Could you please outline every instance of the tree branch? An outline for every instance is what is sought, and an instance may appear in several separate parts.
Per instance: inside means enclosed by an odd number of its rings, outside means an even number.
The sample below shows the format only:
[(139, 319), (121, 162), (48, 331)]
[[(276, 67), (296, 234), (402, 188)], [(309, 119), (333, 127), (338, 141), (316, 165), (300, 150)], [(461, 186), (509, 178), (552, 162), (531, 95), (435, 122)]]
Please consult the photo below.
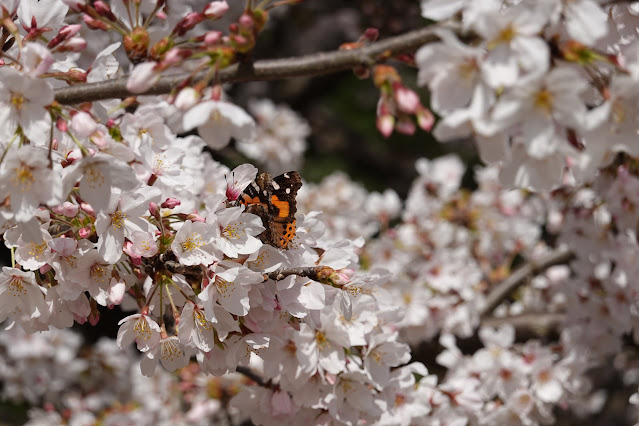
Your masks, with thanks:
[(248, 367), (240, 366), (239, 365), (236, 369), (237, 372), (243, 375), (262, 387), (266, 386), (266, 383), (263, 378)]
[(313, 266), (309, 267), (281, 268), (275, 271), (263, 275), (265, 280), (270, 279), (275, 281), (279, 281), (291, 275), (295, 275), (312, 279), (318, 281), (330, 275), (333, 271), (333, 269), (325, 266)]
[(513, 272), (508, 278), (503, 281), (488, 294), (485, 304), (480, 311), (480, 315), (483, 319), (488, 315), (511, 294), (519, 287), (524, 284), (527, 279), (541, 272), (554, 265), (567, 263), (574, 258), (574, 254), (567, 248), (561, 248), (550, 253), (538, 261), (532, 261)]
[(502, 317), (487, 317), (482, 320), (481, 326), (488, 326), (497, 328), (504, 324), (508, 324), (514, 327), (519, 340), (526, 340), (538, 336), (545, 336), (552, 332), (557, 331), (559, 324), (563, 322), (565, 318), (565, 314), (561, 313), (535, 312), (531, 312), (517, 315)]
[[(299, 57), (257, 61), (250, 66), (235, 64), (219, 71), (217, 83), (231, 83), (253, 81), (277, 80), (295, 77), (323, 75), (364, 66), (368, 67), (378, 62), (399, 54), (410, 52), (427, 43), (439, 40), (434, 33), (434, 25), (376, 42), (358, 49), (321, 52)], [(127, 75), (116, 79), (95, 83), (90, 83), (55, 89), (55, 100), (61, 104), (73, 104), (115, 98), (124, 98), (136, 95), (126, 90)], [(162, 76), (158, 83), (144, 94), (149, 95), (167, 94), (175, 87), (190, 75), (189, 72)], [(207, 71), (197, 75), (195, 79), (201, 79)]]

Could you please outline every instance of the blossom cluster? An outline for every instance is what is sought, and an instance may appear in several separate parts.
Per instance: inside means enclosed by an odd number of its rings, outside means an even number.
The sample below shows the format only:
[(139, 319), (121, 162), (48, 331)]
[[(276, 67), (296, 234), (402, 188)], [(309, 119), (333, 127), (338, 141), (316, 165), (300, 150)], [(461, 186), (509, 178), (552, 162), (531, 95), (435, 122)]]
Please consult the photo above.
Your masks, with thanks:
[[(465, 171), (456, 157), (447, 157), (434, 161), (418, 160), (419, 174), (403, 209), (390, 209), (403, 218), (397, 226), (387, 226), (379, 219), (373, 233), (381, 232), (379, 238), (367, 238), (361, 257), (392, 270), (373, 293), (378, 297), (354, 297), (350, 311), (351, 321), (344, 322), (343, 307), (336, 304), (320, 313), (321, 327), (312, 332), (301, 322), (299, 333), (289, 327), (287, 341), (270, 333), (251, 333), (237, 350), (250, 354), (243, 365), (261, 377), (277, 377), (277, 386), (250, 386), (236, 394), (229, 406), (214, 395), (189, 401), (187, 411), (168, 404), (161, 415), (181, 419), (190, 424), (209, 421), (224, 412), (238, 419), (248, 415), (255, 424), (341, 421), (350, 424), (364, 417), (381, 424), (433, 424), (448, 419), (480, 424), (544, 424), (554, 420), (553, 405), (568, 407), (580, 415), (596, 414), (602, 407), (606, 396), (593, 388), (587, 370), (621, 351), (622, 338), (629, 326), (618, 327), (620, 318), (608, 314), (608, 324), (591, 320), (605, 312), (598, 303), (613, 303), (616, 314), (634, 315), (629, 305), (624, 307), (618, 289), (611, 297), (602, 292), (590, 293), (583, 288), (594, 279), (577, 276), (568, 280), (567, 266), (558, 266), (535, 278), (535, 284), (512, 303), (505, 303), (496, 310), (499, 317), (539, 311), (546, 305), (549, 312), (566, 312), (566, 321), (561, 327), (561, 347), (548, 346), (536, 339), (518, 343), (513, 326), (506, 321), (498, 329), (483, 325), (478, 332), (483, 346), (467, 356), (458, 347), (453, 333), (462, 338), (470, 336), (480, 325), (480, 310), (492, 282), (515, 255), (533, 258), (548, 250), (540, 240), (540, 222), (573, 236), (571, 229), (562, 227), (558, 210), (567, 215), (583, 212), (584, 203), (603, 210), (603, 203), (591, 203), (586, 195), (560, 196), (544, 203), (538, 197), (499, 187), (494, 167), (476, 170), (480, 187), (470, 194), (459, 190), (459, 180)], [(379, 211), (380, 194), (369, 193), (340, 174), (318, 185), (307, 185), (300, 197), (300, 206), (322, 197), (327, 182), (339, 182), (351, 204), (325, 224), (329, 241), (353, 230), (340, 226), (358, 210), (371, 212), (362, 219), (371, 222)], [(187, 395), (208, 384), (207, 373), (222, 374), (222, 353), (213, 347), (213, 363), (200, 356), (176, 377), (170, 378), (160, 369), (153, 374), (179, 386), (163, 384), (162, 398), (192, 398)], [(399, 341), (419, 343), (438, 337), (445, 350), (437, 355), (437, 362), (448, 371), (441, 381), (418, 362), (391, 369), (375, 367), (372, 360), (383, 363), (408, 362), (406, 348)], [(147, 409), (145, 404), (125, 414), (106, 403), (87, 407), (87, 402), (47, 401), (58, 410), (31, 411), (33, 421), (62, 413), (64, 408), (77, 415), (138, 417)], [(370, 390), (358, 368), (385, 384), (373, 405), (349, 418)], [(575, 270), (601, 270), (590, 244), (580, 241)], [(337, 342), (359, 336), (372, 341), (359, 349), (354, 339), (341, 364)], [(309, 376), (299, 365), (298, 352), (303, 350), (316, 360), (318, 372)], [(34, 368), (29, 364), (12, 368), (10, 377), (19, 382), (10, 388), (27, 393), (28, 385), (20, 368)], [(627, 384), (638, 383), (630, 353), (626, 361), (618, 360), (618, 368), (625, 370)], [(305, 406), (309, 393), (328, 404), (320, 411)], [(393, 339), (370, 332), (380, 326), (393, 331)], [(592, 299), (587, 308), (566, 301), (579, 297)], [(252, 348), (245, 346), (265, 344), (255, 338), (270, 334), (268, 346)], [(141, 365), (144, 370), (154, 363), (144, 351)], [(79, 365), (66, 370), (83, 374), (86, 364), (79, 361)], [(336, 365), (344, 365), (349, 373), (331, 374)], [(345, 286), (352, 292), (366, 291), (366, 286)], [(602, 232), (587, 231), (589, 238), (602, 239)], [(61, 388), (74, 389), (71, 374)], [(172, 370), (172, 363), (164, 361), (164, 353), (159, 357), (165, 368)], [(614, 215), (594, 214), (583, 218), (610, 218)], [(136, 373), (134, 378), (144, 387), (145, 379)], [(34, 339), (13, 334), (10, 340)], [(321, 368), (329, 383), (319, 380)], [(256, 307), (251, 307), (246, 319), (253, 317)], [(237, 339), (231, 332), (225, 342)], [(628, 296), (633, 295), (632, 286), (627, 286)], [(333, 403), (334, 393), (343, 399)], [(231, 375), (221, 380), (238, 381)], [(629, 179), (622, 169), (620, 179)], [(624, 264), (615, 267), (620, 275)], [(300, 404), (295, 414), (288, 411)], [(21, 394), (7, 395), (16, 400)], [(118, 398), (133, 398), (124, 393)]]
[(435, 0), (421, 0), (423, 17), (442, 23), (436, 30), (441, 41), (426, 45), (417, 51), (415, 60), (419, 68), (419, 83), (428, 87), (433, 111), (442, 117), (434, 129), (434, 135), (441, 141), (472, 137), (482, 158), (487, 164), (501, 164), (500, 178), (505, 185), (530, 188), (541, 191), (556, 188), (572, 180), (581, 183), (589, 181), (600, 167), (609, 165), (619, 151), (636, 155), (637, 107), (636, 91), (639, 86), (637, 62), (636, 6), (627, 2), (612, 2), (605, 6), (594, 0), (564, 1), (554, 0), (532, 1), (470, 1), (442, 2)]
[[(139, 98), (137, 107), (127, 112), (126, 103), (96, 102), (83, 110), (52, 105), (54, 93), (47, 74), (63, 65), (80, 73), (79, 56), (61, 52), (59, 56), (26, 36), (7, 53), (16, 60), (1, 67), (3, 92), (7, 94), (0, 104), (5, 121), (0, 183), (6, 201), (1, 206), (5, 245), (12, 251), (12, 264), (0, 271), (0, 320), (30, 333), (100, 321), (100, 306), (134, 312), (120, 320), (116, 343), (124, 349), (134, 342), (143, 356), (139, 366), (143, 375), (152, 377), (159, 365), (171, 372), (186, 366), (193, 357), (205, 374), (221, 375), (249, 367), (273, 385), (238, 395), (236, 406), (251, 405), (250, 414), (263, 423), (299, 422), (299, 418), (320, 416), (351, 424), (365, 418), (376, 420), (394, 400), (384, 391), (397, 373), (390, 370), (410, 361), (409, 345), (399, 342), (393, 325), (399, 313), (381, 286), (390, 276), (382, 269), (358, 273), (357, 241), (324, 239), (324, 227), (313, 212), (297, 215), (295, 238), (285, 251), (271, 244), (264, 232), (272, 218), (248, 213), (238, 198), (257, 176), (257, 168), (246, 163), (230, 170), (203, 151), (224, 148), (233, 137), (241, 147), (254, 142), (259, 151), (274, 150), (264, 136), (256, 143), (256, 136), (270, 134), (283, 151), (300, 157), (308, 130), (300, 119), (280, 108), (279, 119), (267, 119), (268, 103), (254, 104), (259, 121), (224, 97), (219, 86), (203, 91), (201, 101), (183, 91), (170, 104), (166, 98)], [(137, 33), (130, 39), (110, 45), (94, 56), (85, 79), (107, 80), (119, 71), (118, 50), (123, 46), (130, 61), (138, 59)], [(33, 11), (43, 12), (44, 6), (25, 2), (16, 11), (19, 20), (25, 25), (47, 25), (42, 34), (61, 27), (68, 7), (58, 1), (48, 22), (28, 15)], [(97, 1), (92, 6), (75, 2), (70, 7), (90, 17), (94, 12), (106, 26), (119, 26), (134, 14)], [(177, 23), (170, 36), (182, 36), (190, 23), (185, 18)], [(267, 413), (259, 412), (251, 401), (257, 397), (269, 400)], [(285, 135), (292, 142), (284, 144), (278, 135)], [(178, 136), (195, 129), (198, 135)], [(234, 37), (219, 43), (238, 43)], [(291, 162), (283, 157), (278, 166)], [(128, 82), (135, 85), (137, 73)]]

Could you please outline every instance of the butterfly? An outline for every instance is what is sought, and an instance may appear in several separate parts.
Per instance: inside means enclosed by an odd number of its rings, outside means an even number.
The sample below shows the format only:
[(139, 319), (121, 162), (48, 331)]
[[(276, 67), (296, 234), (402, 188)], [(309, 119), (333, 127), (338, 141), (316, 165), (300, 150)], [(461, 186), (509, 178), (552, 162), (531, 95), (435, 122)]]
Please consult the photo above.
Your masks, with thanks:
[(295, 214), (297, 210), (296, 201), (296, 195), (302, 184), (300, 174), (296, 171), (291, 171), (272, 178), (268, 173), (262, 173), (250, 184), (246, 188), (238, 199), (239, 203), (246, 206), (246, 211), (258, 215), (261, 219), (266, 229), (260, 236), (263, 242), (282, 249), (287, 249), (296, 233), (296, 223)]

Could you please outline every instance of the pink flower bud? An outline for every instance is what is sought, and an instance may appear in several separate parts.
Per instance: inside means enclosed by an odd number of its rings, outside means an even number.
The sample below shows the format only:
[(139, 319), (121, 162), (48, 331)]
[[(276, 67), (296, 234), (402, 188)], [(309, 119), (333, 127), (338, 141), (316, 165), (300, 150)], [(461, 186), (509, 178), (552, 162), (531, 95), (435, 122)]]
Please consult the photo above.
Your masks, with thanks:
[(433, 115), (429, 109), (425, 107), (420, 105), (420, 106), (416, 112), (416, 116), (419, 127), (426, 131), (430, 131), (434, 125), (435, 119)]
[(203, 12), (204, 16), (208, 19), (215, 20), (213, 19), (218, 19), (224, 15), (229, 9), (229, 4), (225, 1), (213, 1), (206, 6)]
[(110, 305), (118, 305), (122, 302), (126, 289), (126, 285), (123, 281), (119, 281), (112, 277), (110, 285), (111, 285), (108, 293), (107, 303)]
[(114, 22), (118, 20), (111, 10), (108, 4), (101, 0), (100, 0), (93, 2), (93, 5), (97, 13), (101, 16), (109, 20)]
[(206, 18), (203, 14), (196, 12), (191, 12), (184, 17), (181, 21), (177, 23), (172, 32), (172, 34), (179, 35), (177, 36), (182, 36), (188, 31), (204, 20)]
[(89, 316), (89, 323), (93, 326), (97, 325), (99, 321), (100, 317), (100, 315), (99, 311), (95, 310), (97, 311), (92, 311), (90, 315)]
[(79, 52), (83, 51), (86, 47), (87, 43), (85, 39), (80, 37), (73, 37), (58, 46), (55, 50), (57, 52)]
[[(88, 214), (92, 216), (95, 216), (95, 212), (93, 208), (90, 204), (83, 202), (81, 203), (80, 204), (80, 209)], [(89, 230), (90, 232), (90, 227)]]
[(173, 198), (167, 198), (161, 205), (162, 208), (169, 208), (171, 209), (181, 205), (181, 201), (177, 199)]
[(78, 82), (82, 82), (82, 83), (86, 82), (87, 77), (88, 73), (84, 71), (75, 69), (72, 69), (66, 72), (67, 78), (68, 78), (72, 81)]
[(80, 238), (84, 239), (88, 238), (91, 234), (91, 228), (87, 226), (82, 228), (78, 231), (78, 236), (79, 234)]
[(67, 201), (66, 200), (63, 204), (53, 207), (52, 210), (54, 213), (68, 217), (75, 217), (79, 211), (79, 207), (77, 205)]
[(200, 97), (199, 93), (191, 87), (186, 87), (178, 93), (175, 99), (174, 104), (177, 108), (183, 111), (187, 110), (193, 106), (199, 101)]
[(63, 27), (55, 37), (51, 40), (47, 46), (50, 49), (56, 46), (60, 43), (76, 35), (83, 26), (79, 24), (74, 24), (72, 25), (68, 25)]
[(403, 117), (398, 120), (398, 121), (396, 125), (396, 130), (400, 133), (408, 135), (412, 135), (415, 133), (416, 129), (415, 123), (413, 121), (410, 117)]
[(253, 27), (254, 23), (254, 19), (249, 15), (245, 13), (245, 14), (241, 15), (238, 21), (240, 26), (241, 27), (245, 29), (250, 29)]
[(376, 126), (379, 131), (383, 136), (387, 138), (392, 134), (395, 124), (395, 119), (392, 115), (388, 114), (383, 114), (385, 115), (378, 116), (376, 122)]
[(39, 272), (42, 274), (46, 274), (48, 271), (52, 269), (51, 265), (47, 264), (46, 264), (39, 268)]
[(149, 202), (149, 211), (153, 217), (154, 216), (159, 215), (160, 211), (157, 204), (154, 202)]
[(83, 111), (79, 111), (72, 116), (71, 125), (71, 129), (75, 135), (79, 138), (85, 138), (89, 136), (95, 132), (97, 128), (97, 124), (90, 114)]
[(204, 36), (204, 43), (207, 45), (211, 45), (219, 43), (222, 39), (223, 35), (220, 31), (208, 31)]
[(98, 30), (108, 31), (111, 26), (101, 21), (95, 19), (90, 16), (85, 14), (84, 16), (83, 14), (83, 19), (88, 28), (94, 30)]
[(372, 27), (366, 29), (361, 39), (369, 42), (374, 42), (378, 39), (379, 35), (379, 30), (376, 28), (372, 28)]
[(186, 57), (190, 56), (190, 52), (188, 50), (175, 47), (169, 50), (164, 56), (162, 60), (162, 66), (166, 68), (181, 63)]
[(418, 108), (421, 104), (419, 98), (415, 92), (411, 90), (400, 84), (398, 84), (395, 88), (394, 94), (395, 100), (399, 109), (400, 110), (408, 114), (414, 114)]
[(242, 46), (248, 44), (248, 39), (245, 37), (241, 35), (237, 34), (231, 36), (232, 41), (238, 45)]
[(82, 27), (82, 25), (78, 24), (74, 24), (70, 25), (67, 25), (61, 28), (58, 34), (60, 36), (64, 37), (65, 40), (74, 36), (79, 32)]
[(68, 128), (68, 125), (65, 119), (58, 117), (56, 120), (56, 127), (57, 127), (59, 131), (64, 133), (67, 132)]

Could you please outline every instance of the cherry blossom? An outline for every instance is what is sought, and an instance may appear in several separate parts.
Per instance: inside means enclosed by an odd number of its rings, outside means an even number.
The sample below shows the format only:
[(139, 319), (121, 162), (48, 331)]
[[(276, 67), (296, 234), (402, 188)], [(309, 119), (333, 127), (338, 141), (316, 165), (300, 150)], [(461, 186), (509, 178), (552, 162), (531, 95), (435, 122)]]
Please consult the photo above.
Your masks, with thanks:
[(8, 67), (1, 67), (0, 72), (0, 117), (5, 124), (2, 130), (2, 134), (5, 140), (11, 139), (19, 126), (30, 140), (42, 142), (48, 140), (51, 122), (50, 117), (45, 107), (53, 102), (53, 91), (45, 80), (28, 76)]
[(221, 101), (205, 101), (193, 107), (184, 114), (183, 126), (186, 131), (197, 127), (200, 135), (212, 149), (220, 149), (227, 145), (231, 137), (244, 141), (251, 142), (255, 137), (255, 123), (252, 117), (239, 107), (227, 102)]
[(18, 149), (10, 149), (0, 167), (0, 188), (3, 193), (10, 196), (11, 204), (11, 209), (15, 215), (15, 220), (22, 222), (27, 222), (32, 218), (40, 204), (55, 205), (62, 202), (63, 192), (59, 173), (48, 168), (48, 163), (46, 150), (39, 148), (29, 146)]

